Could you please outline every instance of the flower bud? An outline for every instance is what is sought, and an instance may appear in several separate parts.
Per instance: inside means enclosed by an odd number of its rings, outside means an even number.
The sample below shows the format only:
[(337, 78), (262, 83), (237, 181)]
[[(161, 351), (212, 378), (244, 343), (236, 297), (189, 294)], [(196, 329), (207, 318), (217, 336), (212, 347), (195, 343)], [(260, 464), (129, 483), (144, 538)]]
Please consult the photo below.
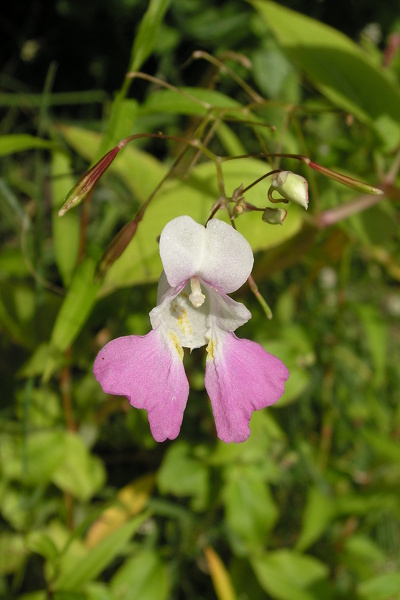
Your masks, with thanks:
[[(272, 203), (281, 202), (293, 202), (301, 206), (306, 209), (308, 208), (308, 182), (304, 177), (289, 171), (280, 171), (274, 178), (268, 191), (268, 198)], [(274, 190), (276, 191), (282, 196), (279, 198), (273, 197)]]
[(74, 187), (68, 194), (58, 214), (61, 218), (67, 211), (76, 206), (86, 199), (93, 190), (96, 184), (100, 178), (119, 152), (120, 148), (121, 147), (117, 146), (104, 155), (90, 170), (88, 170)]
[(286, 209), (277, 208), (273, 208), (267, 207), (264, 211), (262, 216), (262, 220), (270, 224), (278, 224), (282, 225), (286, 217), (287, 213)]
[(138, 219), (133, 219), (133, 220), (124, 225), (124, 227), (120, 230), (104, 253), (97, 267), (96, 280), (102, 277), (122, 253), (128, 245), (136, 233), (138, 225)]

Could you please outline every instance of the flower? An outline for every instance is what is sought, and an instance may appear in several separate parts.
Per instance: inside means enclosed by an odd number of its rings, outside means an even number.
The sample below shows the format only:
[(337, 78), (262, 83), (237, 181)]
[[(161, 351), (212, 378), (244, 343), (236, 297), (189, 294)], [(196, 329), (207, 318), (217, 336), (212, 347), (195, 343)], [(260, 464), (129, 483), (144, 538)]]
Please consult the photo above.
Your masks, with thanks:
[(225, 442), (243, 442), (250, 436), (249, 422), (253, 411), (274, 404), (282, 395), (289, 372), (282, 362), (253, 341), (237, 338), (233, 332), (252, 317), (244, 305), (233, 300), (227, 294), (235, 291), (246, 281), (252, 269), (254, 259), (250, 246), (243, 236), (225, 222), (212, 218), (205, 228), (186, 215), (174, 219), (165, 226), (160, 236), (160, 254), (164, 269), (159, 280), (157, 305), (150, 313), (152, 331), (144, 336), (129, 335), (111, 341), (98, 353), (94, 366), (94, 374), (106, 393), (127, 396), (132, 406), (147, 410), (152, 435), (157, 442), (176, 438), (179, 433), (190, 388), (183, 366), (183, 348), (193, 349), (207, 345), (205, 386), (211, 402), (218, 437)]

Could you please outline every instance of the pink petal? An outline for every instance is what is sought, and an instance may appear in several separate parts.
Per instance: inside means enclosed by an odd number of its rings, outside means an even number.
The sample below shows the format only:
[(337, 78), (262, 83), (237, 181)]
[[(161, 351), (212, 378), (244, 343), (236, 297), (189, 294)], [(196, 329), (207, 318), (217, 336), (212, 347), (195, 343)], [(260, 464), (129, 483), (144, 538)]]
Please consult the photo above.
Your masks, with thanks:
[(147, 411), (152, 434), (155, 440), (159, 442), (163, 441), (167, 438), (172, 439), (176, 438), (179, 433), (189, 392), (189, 387), (182, 361), (183, 351), (175, 345), (174, 341), (157, 330), (153, 330), (145, 336), (127, 336), (118, 338), (108, 343), (97, 355), (94, 365), (94, 375), (101, 385), (105, 393), (127, 396), (132, 406)]
[(289, 376), (288, 370), (280, 360), (267, 352), (258, 344), (250, 340), (237, 338), (235, 334), (220, 331), (216, 337), (209, 345), (205, 376), (205, 386), (211, 401), (218, 437), (225, 442), (243, 442), (250, 436), (249, 424), (253, 411), (274, 404), (284, 394), (284, 384)]

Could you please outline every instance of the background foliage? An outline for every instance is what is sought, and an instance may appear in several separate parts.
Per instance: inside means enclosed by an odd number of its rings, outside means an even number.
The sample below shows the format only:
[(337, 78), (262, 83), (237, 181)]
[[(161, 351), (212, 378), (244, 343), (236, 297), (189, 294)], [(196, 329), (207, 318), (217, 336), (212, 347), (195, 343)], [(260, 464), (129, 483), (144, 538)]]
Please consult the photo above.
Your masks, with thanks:
[[(316, 600), (320, 598), (379, 600), (400, 599), (400, 449), (399, 192), (400, 92), (399, 25), (392, 2), (343, 3), (242, 1), (154, 1), (119, 0), (90, 3), (61, 0), (53, 3), (34, 1), (26, 12), (18, 1), (8, 7), (1, 26), (6, 49), (1, 75), (0, 272), (0, 526), (0, 596), (27, 600), (232, 599)], [(125, 398), (105, 396), (91, 374), (94, 356), (105, 342), (119, 335), (147, 333), (160, 267), (156, 239), (166, 221), (179, 214), (189, 214), (203, 222), (219, 193), (215, 164), (204, 156), (191, 165), (191, 152), (153, 200), (129, 247), (101, 281), (94, 281), (95, 265), (119, 229), (132, 218), (183, 149), (178, 143), (141, 139), (121, 152), (89, 202), (59, 218), (56, 213), (83, 171), (124, 136), (157, 131), (189, 139), (216, 126), (208, 148), (223, 156), (275, 151), (304, 154), (321, 164), (383, 188), (384, 197), (367, 197), (286, 159), (271, 164), (303, 173), (310, 182), (310, 207), (308, 215), (291, 206), (283, 228), (268, 226), (256, 213), (242, 215), (236, 223), (256, 252), (254, 278), (273, 309), (274, 319), (267, 322), (258, 303), (245, 286), (236, 296), (252, 309), (253, 319), (238, 332), (261, 343), (285, 362), (291, 373), (284, 398), (274, 407), (253, 415), (251, 438), (240, 446), (217, 441), (203, 383), (203, 357), (200, 351), (184, 357), (192, 390), (179, 439), (157, 445), (150, 435), (146, 415), (130, 408)], [(223, 164), (223, 177), (228, 195), (243, 182), (247, 186), (267, 171), (265, 160), (249, 158)], [(247, 192), (246, 199), (262, 207), (268, 189), (262, 182)], [(219, 68), (204, 58), (190, 61), (193, 51), (201, 49), (220, 59), (229, 70)], [(124, 78), (126, 72), (139, 70), (160, 80)]]

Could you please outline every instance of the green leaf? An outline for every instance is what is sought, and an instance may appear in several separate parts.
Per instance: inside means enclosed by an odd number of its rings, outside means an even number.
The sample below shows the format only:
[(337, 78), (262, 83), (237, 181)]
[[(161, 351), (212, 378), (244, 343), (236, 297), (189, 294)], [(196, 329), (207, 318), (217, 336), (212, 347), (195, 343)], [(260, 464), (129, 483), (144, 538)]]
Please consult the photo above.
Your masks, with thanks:
[[(280, 44), (295, 64), (305, 72), (319, 90), (334, 104), (351, 113), (364, 122), (373, 123), (383, 117), (390, 122), (391, 138), (395, 129), (397, 142), (400, 135), (400, 89), (392, 80), (385, 76), (384, 71), (371, 62), (358, 46), (343, 34), (320, 22), (272, 2), (264, 0), (251, 0), (251, 2), (276, 36)], [(381, 135), (385, 135), (387, 128), (380, 131)]]
[(268, 481), (273, 481), (279, 478), (280, 471), (275, 461), (271, 458), (272, 448), (278, 440), (282, 444), (285, 438), (284, 434), (271, 415), (271, 413), (265, 410), (253, 411), (250, 423), (251, 434), (245, 442), (238, 444), (226, 444), (219, 439), (214, 450), (207, 460), (208, 464), (218, 466), (228, 464), (233, 464), (240, 459), (241, 464), (250, 463), (261, 462), (263, 466), (263, 476), (269, 471)]
[(48, 599), (48, 595), (46, 591), (35, 591), (37, 592), (33, 592), (25, 594), (19, 596), (18, 600), (46, 600)]
[(223, 492), (223, 499), (227, 524), (234, 537), (234, 541), (239, 552), (243, 552), (247, 547), (253, 550), (264, 548), (267, 542), (268, 534), (278, 518), (278, 510), (273, 500), (268, 485), (262, 480), (259, 468), (250, 466), (236, 467), (229, 470)]
[(117, 141), (121, 140), (132, 132), (132, 128), (136, 119), (138, 112), (139, 108), (139, 104), (136, 100), (132, 99), (124, 99), (119, 106), (119, 110), (116, 129), (114, 129), (113, 134), (113, 139)]
[(75, 497), (82, 501), (86, 501), (92, 497), (101, 487), (104, 483), (105, 479), (105, 471), (102, 463), (100, 459), (90, 454), (80, 437), (76, 434), (71, 432), (67, 432), (64, 456), (64, 460), (53, 473), (52, 478), (53, 483), (63, 490), (69, 492)]
[(357, 590), (363, 600), (398, 600), (400, 597), (400, 572), (393, 572), (391, 573), (385, 573), (371, 578), (359, 584)]
[(247, 119), (251, 118), (247, 111), (244, 117), (242, 113), (243, 108), (241, 104), (235, 100), (216, 90), (211, 90), (202, 88), (182, 87), (176, 91), (172, 90), (160, 90), (149, 95), (145, 102), (140, 106), (139, 114), (166, 113), (203, 116), (210, 112), (211, 108), (222, 109), (230, 109), (229, 114), (234, 113), (238, 118), (241, 116)]
[(53, 206), (52, 223), (55, 252), (55, 260), (63, 281), (64, 285), (69, 286), (77, 262), (78, 256), (80, 237), (80, 220), (78, 211), (70, 211), (61, 218), (57, 214), (60, 207), (63, 203), (64, 199), (69, 191), (74, 185), (74, 180), (71, 174), (70, 160), (64, 153), (58, 152), (54, 152), (52, 156), (52, 200)]
[(0, 574), (1, 576), (13, 573), (19, 568), (25, 559), (26, 549), (23, 536), (22, 535), (9, 532), (2, 532), (0, 535)]
[(151, 550), (143, 550), (125, 562), (113, 577), (110, 583), (110, 589), (113, 600), (129, 600), (136, 598), (143, 600), (167, 600), (169, 596), (169, 588), (170, 588), (168, 576), (165, 566), (157, 553)]
[(148, 8), (141, 22), (134, 42), (130, 66), (131, 70), (136, 71), (140, 68), (152, 52), (157, 39), (159, 28), (166, 12), (171, 4), (171, 0), (150, 0)]
[[(274, 47), (270, 47), (258, 49), (252, 57), (253, 75), (260, 91), (273, 100), (278, 100), (280, 103), (283, 100), (288, 100), (286, 91), (292, 82), (296, 84), (296, 71), (281, 49), (275, 47), (274, 41)], [(296, 98), (290, 98), (294, 102), (298, 102), (298, 94), (295, 94)], [(298, 83), (293, 89), (297, 91)], [(270, 76), (273, 72), (273, 77)]]
[(301, 328), (293, 326), (288, 326), (280, 330), (285, 339), (260, 341), (264, 348), (269, 352), (276, 356), (286, 365), (289, 370), (290, 375), (285, 385), (285, 393), (275, 406), (278, 409), (282, 408), (293, 402), (299, 400), (310, 383), (311, 377), (310, 371), (304, 365), (313, 364), (315, 358), (312, 349), (307, 342), (304, 332)]
[(86, 594), (74, 592), (55, 592), (53, 596), (53, 600), (87, 600), (87, 598)]
[(33, 347), (35, 338), (33, 330), (32, 332), (35, 315), (35, 292), (27, 285), (16, 281), (14, 282), (2, 281), (0, 288), (0, 321), (5, 329), (10, 333), (12, 338), (14, 338), (24, 347)]
[(381, 387), (385, 382), (385, 378), (388, 348), (388, 336), (387, 325), (377, 308), (371, 305), (360, 304), (357, 308), (357, 312), (361, 319), (372, 359), (373, 363), (373, 385), (377, 388)]
[(69, 348), (79, 334), (85, 323), (95, 303), (96, 295), (100, 285), (94, 281), (95, 273), (95, 263), (90, 259), (86, 259), (79, 266), (74, 274), (71, 286), (58, 314), (51, 334), (50, 345), (51, 352), (48, 358), (43, 378), (47, 381), (57, 364), (60, 354)]
[(345, 552), (352, 556), (357, 563), (364, 562), (368, 563), (369, 568), (373, 565), (382, 564), (386, 561), (386, 557), (385, 553), (373, 540), (366, 536), (361, 534), (354, 534), (345, 541)]
[(398, 231), (396, 220), (396, 211), (389, 201), (381, 201), (376, 205), (367, 210), (350, 217), (339, 225), (346, 231), (349, 236), (357, 238), (363, 244), (370, 246), (383, 246), (396, 238)]
[(366, 440), (370, 448), (374, 450), (378, 455), (386, 461), (392, 461), (400, 464), (400, 447), (397, 441), (391, 439), (378, 432), (364, 428), (363, 427), (362, 435)]
[(300, 551), (304, 551), (318, 539), (323, 535), (332, 518), (333, 508), (331, 500), (317, 487), (311, 487), (308, 492), (306, 505), (303, 514), (301, 531), (296, 543), (296, 549)]
[(157, 481), (158, 488), (162, 494), (173, 494), (179, 497), (192, 496), (194, 509), (200, 509), (204, 507), (206, 500), (209, 486), (208, 481), (208, 467), (197, 459), (193, 457), (191, 447), (188, 443), (177, 441), (167, 451), (161, 466), (158, 472)]
[(52, 142), (26, 134), (15, 134), (13, 135), (5, 135), (0, 137), (0, 156), (2, 156), (17, 152), (34, 149), (47, 149), (53, 146)]
[(57, 591), (79, 591), (83, 585), (85, 583), (96, 578), (123, 549), (129, 540), (143, 522), (148, 518), (148, 514), (143, 514), (128, 522), (122, 527), (111, 534), (101, 542), (87, 552), (86, 556), (77, 558), (75, 561), (66, 561), (64, 569), (62, 560), (60, 566), (61, 572), (54, 582), (53, 589)]
[(267, 593), (273, 598), (279, 600), (320, 600), (310, 590), (311, 586), (328, 576), (328, 567), (315, 558), (292, 551), (283, 549), (271, 552), (259, 558), (252, 559), (251, 563), (260, 584)]
[[(8, 458), (2, 465), (2, 469), (6, 478), (20, 480), (29, 485), (36, 485), (48, 483), (53, 473), (62, 461), (64, 456), (65, 444), (65, 434), (61, 431), (39, 431), (34, 433), (29, 434), (26, 438), (22, 438), (19, 445), (13, 449), (8, 451)], [(5, 438), (3, 442), (5, 445)]]
[(85, 543), (89, 548), (97, 544), (115, 530), (119, 528), (128, 520), (141, 512), (148, 502), (153, 490), (155, 482), (155, 478), (153, 474), (146, 474), (136, 479), (131, 483), (125, 486), (118, 491), (112, 501), (101, 512), (96, 520), (91, 526), (86, 534)]
[(59, 552), (53, 540), (45, 533), (41, 531), (33, 531), (28, 534), (26, 541), (27, 546), (30, 551), (38, 554), (48, 559), (52, 559), (56, 557)]
[(89, 582), (85, 587), (85, 600), (114, 600), (109, 589), (109, 585), (105, 583), (95, 582)]

